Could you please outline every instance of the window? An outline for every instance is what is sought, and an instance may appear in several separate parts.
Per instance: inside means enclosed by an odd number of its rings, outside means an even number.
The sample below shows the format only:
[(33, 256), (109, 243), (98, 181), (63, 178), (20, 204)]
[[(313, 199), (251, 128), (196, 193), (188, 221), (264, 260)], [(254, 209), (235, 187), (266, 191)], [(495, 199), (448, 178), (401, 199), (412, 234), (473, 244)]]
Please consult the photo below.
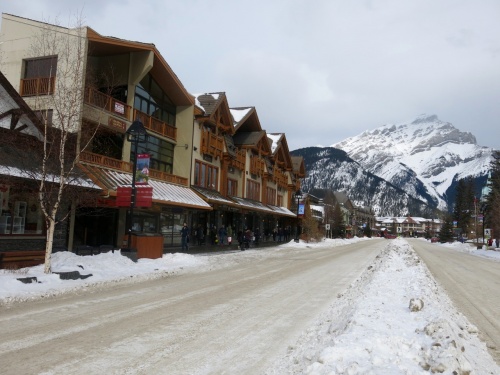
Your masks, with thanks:
[(24, 73), (21, 82), (20, 92), (21, 96), (25, 96), (46, 95), (54, 93), (55, 79), (57, 71), (57, 56), (47, 57), (24, 60)]
[(237, 180), (232, 179), (228, 179), (227, 182), (227, 194), (230, 196), (237, 196)]
[(52, 126), (53, 120), (52, 122), (53, 116), (53, 110), (51, 109), (46, 109), (48, 110), (44, 110), (34, 111), (35, 115), (39, 118), (43, 125), (44, 124), (46, 123), (48, 126)]
[(246, 196), (247, 198), (255, 200), (260, 201), (260, 184), (252, 180), (247, 180), (247, 187)]
[(285, 206), (283, 204), (283, 196), (281, 195), (277, 195), (277, 206), (281, 207)]
[(170, 125), (175, 126), (176, 110), (175, 106), (149, 73), (141, 81), (135, 90), (134, 107), (139, 110)]
[(27, 79), (45, 77), (52, 77), (56, 76), (57, 70), (57, 56), (51, 56), (49, 57), (45, 57), (33, 59), (28, 59), (24, 61), (24, 78)]
[[(173, 170), (174, 149), (174, 145), (166, 141), (149, 134), (147, 142), (139, 143), (138, 146), (138, 153), (141, 154), (142, 153), (150, 155), (150, 168), (171, 174)], [(135, 155), (131, 149), (131, 159), (129, 160), (134, 160)]]
[(5, 184), (0, 184), (0, 235), (22, 235), (26, 234), (35, 235), (43, 235), (45, 229), (42, 211), (37, 200), (37, 195), (35, 191), (30, 192), (26, 191), (26, 187), (19, 188), (10, 186)]
[(267, 187), (266, 191), (266, 195), (267, 201), (266, 199), (267, 204), (274, 205), (276, 205), (276, 189), (270, 188), (271, 187)]
[(200, 161), (196, 160), (195, 164), (194, 179), (194, 185), (211, 189), (217, 190), (218, 186), (218, 168)]

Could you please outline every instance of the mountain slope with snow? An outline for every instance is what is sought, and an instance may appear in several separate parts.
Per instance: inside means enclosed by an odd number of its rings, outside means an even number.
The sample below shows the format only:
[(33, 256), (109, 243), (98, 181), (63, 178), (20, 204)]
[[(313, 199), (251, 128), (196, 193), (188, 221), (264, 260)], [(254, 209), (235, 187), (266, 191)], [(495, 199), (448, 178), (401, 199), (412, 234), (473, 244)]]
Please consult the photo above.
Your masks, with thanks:
[(485, 181), (491, 159), (492, 149), (477, 145), (476, 138), (470, 132), (461, 132), (450, 123), (439, 120), (437, 116), (421, 115), (412, 121), (398, 124), (388, 124), (347, 139), (331, 146), (343, 150), (367, 170), (403, 190), (414, 198), (427, 202), (431, 206), (446, 210), (450, 204), (450, 194), (458, 180), (469, 176)]

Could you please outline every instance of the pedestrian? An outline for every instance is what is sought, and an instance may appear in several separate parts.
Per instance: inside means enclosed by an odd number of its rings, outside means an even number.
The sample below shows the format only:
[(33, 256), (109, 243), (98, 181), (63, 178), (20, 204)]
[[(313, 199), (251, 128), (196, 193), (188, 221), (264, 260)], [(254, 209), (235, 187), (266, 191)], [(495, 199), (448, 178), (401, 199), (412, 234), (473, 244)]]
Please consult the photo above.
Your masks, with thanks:
[(227, 234), (226, 230), (223, 224), (219, 229), (218, 233), (219, 235), (219, 243), (220, 245), (224, 245)]
[(496, 238), (495, 241), (496, 246), (494, 247), (499, 248), (500, 241), (499, 238)]
[(239, 247), (241, 251), (244, 251), (244, 236), (242, 230), (238, 231), (238, 241)]
[(198, 244), (198, 245), (202, 245), (204, 241), (204, 237), (203, 226), (200, 224), (199, 223), (197, 229), (196, 233)]
[(214, 245), (217, 243), (217, 232), (216, 227), (217, 226), (213, 225), (210, 230), (210, 234), (211, 244)]
[(245, 241), (245, 248), (247, 248), (247, 250), (250, 246), (250, 243), (252, 239), (252, 234), (251, 230), (247, 228), (247, 230), (245, 232), (244, 243)]
[(260, 238), (260, 232), (258, 228), (256, 228), (254, 232), (254, 240), (255, 246), (258, 246)]
[(231, 245), (232, 244), (233, 230), (231, 226), (229, 225), (227, 228), (227, 239), (228, 245)]
[(182, 229), (180, 230), (181, 236), (181, 242), (182, 250), (184, 250), (188, 251), (189, 233), (189, 229), (186, 222), (184, 222), (183, 225)]
[(275, 227), (272, 232), (273, 241), (276, 242), (277, 231)]

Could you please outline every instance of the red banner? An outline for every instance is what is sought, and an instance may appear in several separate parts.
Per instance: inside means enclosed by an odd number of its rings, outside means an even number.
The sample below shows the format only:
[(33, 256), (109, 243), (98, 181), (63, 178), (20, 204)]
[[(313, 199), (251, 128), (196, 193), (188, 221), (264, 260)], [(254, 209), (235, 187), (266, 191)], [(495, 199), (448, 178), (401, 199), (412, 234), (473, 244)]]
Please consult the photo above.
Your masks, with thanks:
[[(135, 207), (151, 207), (152, 205), (153, 188), (149, 186), (136, 186), (136, 198)], [(116, 207), (130, 207), (132, 199), (132, 187), (118, 187), (117, 190)]]

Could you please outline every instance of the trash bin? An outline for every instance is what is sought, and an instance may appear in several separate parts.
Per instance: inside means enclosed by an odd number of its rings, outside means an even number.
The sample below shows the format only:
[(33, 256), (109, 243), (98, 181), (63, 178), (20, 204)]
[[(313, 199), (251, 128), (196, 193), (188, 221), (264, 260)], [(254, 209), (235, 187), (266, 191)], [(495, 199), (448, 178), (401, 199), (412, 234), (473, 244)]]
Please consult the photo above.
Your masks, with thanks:
[(154, 259), (161, 258), (163, 254), (163, 237), (161, 234), (151, 233), (132, 233), (132, 247), (137, 248), (137, 258), (147, 258)]

